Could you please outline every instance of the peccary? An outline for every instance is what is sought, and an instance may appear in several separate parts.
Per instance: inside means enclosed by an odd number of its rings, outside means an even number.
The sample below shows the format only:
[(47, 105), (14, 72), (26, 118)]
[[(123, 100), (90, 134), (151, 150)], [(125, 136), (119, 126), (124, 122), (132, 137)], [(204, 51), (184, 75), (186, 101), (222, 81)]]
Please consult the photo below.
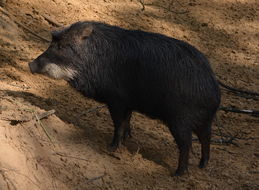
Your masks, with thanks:
[(178, 167), (174, 175), (182, 175), (187, 169), (190, 149), (192, 141), (192, 131), (196, 134), (201, 144), (201, 158), (199, 166), (201, 169), (207, 165), (209, 158), (212, 120), (220, 104), (220, 91), (217, 81), (206, 57), (198, 50), (187, 43), (161, 34), (145, 32), (138, 30), (128, 30), (119, 27), (97, 22), (78, 22), (62, 30), (52, 32), (52, 42), (46, 51), (28, 65), (32, 73), (41, 73), (57, 79), (64, 79), (84, 95), (97, 101), (107, 104), (110, 113), (114, 124), (114, 135), (111, 146), (115, 149), (131, 134), (130, 121), (132, 111), (137, 111), (150, 117), (163, 121), (169, 128), (179, 148), (179, 156)]

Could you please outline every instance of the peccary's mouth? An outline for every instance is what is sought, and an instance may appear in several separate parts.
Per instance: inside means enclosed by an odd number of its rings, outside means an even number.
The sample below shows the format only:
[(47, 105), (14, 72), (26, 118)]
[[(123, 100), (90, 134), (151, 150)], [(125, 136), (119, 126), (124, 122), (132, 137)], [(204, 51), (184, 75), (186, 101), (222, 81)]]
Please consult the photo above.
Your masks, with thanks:
[(58, 66), (57, 64), (53, 63), (47, 63), (43, 68), (41, 72), (39, 73), (41, 73), (55, 79), (60, 79), (69, 80), (73, 79), (77, 72), (74, 70), (70, 68), (66, 67)]
[(37, 73), (42, 74), (51, 78), (56, 79), (63, 79), (68, 81), (74, 78), (77, 73), (76, 71), (68, 67), (58, 66), (57, 64), (53, 63), (47, 63), (43, 65), (46, 65), (42, 68), (39, 68), (38, 64), (37, 63), (33, 61), (28, 64), (30, 69), (31, 73)]

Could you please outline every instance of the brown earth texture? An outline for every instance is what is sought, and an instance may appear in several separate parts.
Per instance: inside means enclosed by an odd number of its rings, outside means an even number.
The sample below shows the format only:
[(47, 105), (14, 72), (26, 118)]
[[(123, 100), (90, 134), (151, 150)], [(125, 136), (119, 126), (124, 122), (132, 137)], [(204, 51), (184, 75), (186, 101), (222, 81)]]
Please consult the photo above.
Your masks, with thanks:
[[(160, 33), (188, 42), (202, 51), (209, 59), (218, 78), (228, 85), (245, 90), (259, 92), (259, 0), (253, 0), (141, 0), (18, 0), (0, 0), (0, 190), (87, 190), (104, 189), (121, 190), (132, 189), (137, 190), (192, 189), (243, 189), (252, 190), (259, 189), (259, 118), (248, 115), (218, 111), (217, 122), (213, 123), (211, 158), (207, 168), (199, 170), (200, 146), (195, 135), (190, 156), (189, 170), (183, 177), (170, 177), (177, 166), (178, 149), (167, 127), (157, 120), (153, 120), (135, 112), (132, 119), (133, 136), (116, 152), (109, 152), (107, 148), (112, 139), (113, 125), (107, 108), (96, 102), (85, 97), (71, 87), (64, 81), (54, 80), (41, 75), (31, 75), (27, 64), (48, 48), (49, 43), (31, 33), (32, 32), (50, 41), (50, 31), (60, 28), (55, 23), (66, 26), (80, 20), (91, 20), (104, 22), (122, 27)], [(243, 98), (222, 90), (222, 106), (259, 110), (258, 100)], [(41, 114), (54, 109), (55, 113), (41, 119)], [(144, 8), (140, 2), (144, 2)]]

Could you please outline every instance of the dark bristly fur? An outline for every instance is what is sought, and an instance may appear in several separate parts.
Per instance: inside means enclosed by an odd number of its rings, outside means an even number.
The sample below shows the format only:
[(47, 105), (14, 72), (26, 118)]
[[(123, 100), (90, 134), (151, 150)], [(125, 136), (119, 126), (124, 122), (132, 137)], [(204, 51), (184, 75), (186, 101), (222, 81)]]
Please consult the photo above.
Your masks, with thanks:
[(94, 22), (78, 22), (63, 30), (53, 33), (53, 39), (51, 45), (46, 51), (30, 64), (31, 71), (41, 73), (42, 68), (48, 63), (54, 63), (63, 68), (69, 68), (77, 72), (75, 75), (68, 80), (70, 84), (85, 95), (85, 96), (107, 104), (115, 127), (112, 145), (116, 149), (130, 134), (130, 119), (132, 111), (137, 111), (150, 117), (162, 120), (169, 128), (176, 141), (180, 151), (178, 168), (175, 175), (182, 175), (188, 166), (189, 151), (191, 144), (191, 132), (196, 133), (200, 141), (202, 148), (202, 156), (200, 162), (200, 168), (205, 167), (209, 159), (211, 127), (212, 120), (220, 103), (220, 94), (219, 87), (208, 61), (204, 55), (192, 46), (182, 41), (171, 38), (160, 34), (144, 32), (137, 30), (128, 30), (106, 24)]

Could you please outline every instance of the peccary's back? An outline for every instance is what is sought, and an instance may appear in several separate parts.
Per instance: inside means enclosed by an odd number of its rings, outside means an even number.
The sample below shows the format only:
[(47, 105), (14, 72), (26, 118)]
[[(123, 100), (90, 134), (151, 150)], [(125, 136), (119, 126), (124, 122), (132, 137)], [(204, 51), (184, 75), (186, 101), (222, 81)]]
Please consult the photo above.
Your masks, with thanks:
[[(138, 31), (126, 30), (121, 28), (100, 23), (95, 23), (93, 31), (86, 44), (85, 54), (87, 54), (85, 62), (92, 65), (91, 78), (88, 79), (89, 83), (94, 79), (95, 84), (89, 86), (96, 86), (94, 98), (107, 102), (116, 100), (125, 102), (131, 108), (154, 117), (159, 113), (171, 111), (177, 112), (181, 107), (188, 108), (193, 111), (200, 109), (217, 109), (220, 101), (220, 94), (218, 85), (213, 72), (206, 57), (198, 50), (192, 46), (182, 41), (178, 40), (159, 34)], [(89, 64), (87, 69), (89, 70)]]

